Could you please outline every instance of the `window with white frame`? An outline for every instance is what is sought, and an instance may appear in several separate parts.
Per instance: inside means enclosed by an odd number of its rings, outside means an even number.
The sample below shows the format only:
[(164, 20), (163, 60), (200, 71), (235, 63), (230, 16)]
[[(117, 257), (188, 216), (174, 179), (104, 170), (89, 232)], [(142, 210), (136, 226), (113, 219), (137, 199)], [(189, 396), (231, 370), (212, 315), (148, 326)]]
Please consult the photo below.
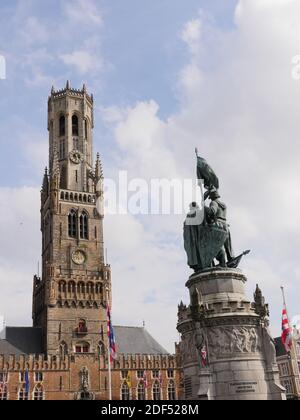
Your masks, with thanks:
[(124, 400), (130, 400), (130, 390), (127, 382), (125, 382), (122, 384), (121, 393), (121, 399)]
[(35, 382), (42, 382), (43, 380), (43, 373), (41, 372), (35, 372), (34, 379), (35, 377)]
[(289, 367), (287, 363), (283, 363), (281, 366), (282, 372), (282, 376), (288, 376), (289, 374)]
[(284, 380), (282, 383), (282, 384), (286, 390), (287, 394), (292, 395), (294, 393), (293, 390), (293, 385), (291, 381), (292, 380)]
[(161, 400), (161, 389), (159, 381), (155, 381), (153, 385), (153, 390), (152, 388), (153, 395), (153, 399), (154, 401), (158, 401)]
[(7, 385), (4, 383), (0, 383), (0, 401), (7, 400), (8, 398), (8, 392)]
[(158, 379), (160, 375), (160, 371), (158, 370), (154, 370), (153, 369), (152, 374), (153, 379)]
[(39, 384), (35, 386), (33, 393), (33, 400), (37, 401), (40, 400), (44, 400), (44, 389), (42, 385), (40, 384)]
[(137, 388), (137, 399), (140, 400), (146, 400), (146, 396), (145, 387), (144, 381), (140, 381)]
[(7, 383), (8, 381), (8, 372), (0, 372), (0, 384), (3, 383)]
[(25, 383), (24, 385), (23, 385), (19, 388), (18, 395), (18, 400), (29, 400), (29, 392), (27, 392)]
[(26, 372), (22, 371), (20, 372), (19, 373), (19, 382), (24, 383), (26, 380)]
[(175, 400), (176, 400), (176, 395), (175, 382), (172, 380), (171, 379), (168, 385), (168, 400), (172, 401)]
[(137, 370), (137, 378), (139, 379), (143, 379), (144, 377), (144, 370)]

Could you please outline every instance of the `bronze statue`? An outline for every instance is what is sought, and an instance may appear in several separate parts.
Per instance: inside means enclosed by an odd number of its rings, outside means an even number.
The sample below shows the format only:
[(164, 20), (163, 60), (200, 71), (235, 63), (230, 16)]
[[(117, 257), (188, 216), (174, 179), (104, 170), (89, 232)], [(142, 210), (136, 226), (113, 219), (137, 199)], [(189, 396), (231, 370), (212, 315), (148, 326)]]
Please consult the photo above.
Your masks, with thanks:
[(227, 208), (225, 203), (220, 200), (219, 187), (219, 180), (215, 173), (206, 160), (198, 155), (198, 151), (196, 148), (197, 164), (197, 175), (199, 183), (203, 181), (205, 190), (203, 197), (203, 203), (209, 198), (211, 202), (202, 209), (195, 202), (190, 205), (190, 210), (186, 217), (184, 224), (184, 246), (188, 259), (188, 265), (196, 272), (207, 269), (216, 267), (215, 260), (219, 263), (219, 267), (226, 268), (237, 268), (243, 256), (251, 251), (246, 251), (237, 257), (234, 256), (229, 226), (227, 223)]

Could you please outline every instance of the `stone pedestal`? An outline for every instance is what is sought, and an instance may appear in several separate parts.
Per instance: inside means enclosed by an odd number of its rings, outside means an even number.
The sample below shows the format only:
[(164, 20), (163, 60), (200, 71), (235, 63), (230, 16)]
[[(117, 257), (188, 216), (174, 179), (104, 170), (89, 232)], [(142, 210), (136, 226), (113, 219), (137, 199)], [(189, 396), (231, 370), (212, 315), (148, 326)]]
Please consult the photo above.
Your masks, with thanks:
[[(246, 297), (244, 287), (246, 282), (246, 278), (239, 269), (212, 269), (191, 276), (186, 285), (190, 293), (190, 303), (188, 307), (181, 303), (179, 309), (178, 330), (182, 336), (181, 348), (182, 354), (186, 399), (215, 400), (280, 400), (285, 399), (285, 390), (280, 384), (274, 343), (268, 329), (267, 306), (256, 303), (251, 303)], [(203, 356), (207, 351), (207, 359)]]

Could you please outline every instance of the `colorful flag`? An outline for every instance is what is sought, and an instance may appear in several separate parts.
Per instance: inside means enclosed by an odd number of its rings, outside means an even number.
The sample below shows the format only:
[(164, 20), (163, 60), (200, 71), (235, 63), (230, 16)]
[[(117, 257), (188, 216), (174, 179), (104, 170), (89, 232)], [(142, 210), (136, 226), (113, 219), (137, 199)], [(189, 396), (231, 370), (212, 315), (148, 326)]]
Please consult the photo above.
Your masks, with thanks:
[(292, 333), (289, 322), (286, 308), (284, 308), (282, 314), (282, 334), (281, 339), (287, 353), (290, 353), (292, 346)]
[(28, 369), (25, 373), (25, 393), (29, 393), (30, 389), (30, 385), (29, 374)]
[(201, 358), (202, 366), (205, 367), (206, 367), (208, 363), (207, 354), (207, 349), (205, 344), (204, 344), (201, 349)]
[(115, 339), (114, 332), (111, 320), (111, 315), (109, 305), (107, 305), (107, 329), (109, 342), (110, 358), (111, 362), (115, 359), (117, 358), (116, 351), (116, 344)]
[(132, 387), (131, 378), (129, 374), (128, 375), (126, 381), (127, 384), (130, 389)]

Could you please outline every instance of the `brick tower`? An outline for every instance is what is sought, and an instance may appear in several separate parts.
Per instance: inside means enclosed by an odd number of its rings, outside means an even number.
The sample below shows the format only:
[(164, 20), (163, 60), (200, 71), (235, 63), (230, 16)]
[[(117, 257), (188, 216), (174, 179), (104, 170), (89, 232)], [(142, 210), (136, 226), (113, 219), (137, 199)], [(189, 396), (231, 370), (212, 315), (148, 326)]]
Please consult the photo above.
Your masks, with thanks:
[(102, 181), (103, 177), (99, 154), (94, 167), (93, 158), (93, 96), (88, 94), (84, 85), (82, 90), (72, 89), (68, 81), (65, 89), (58, 91), (52, 90), (48, 101), (49, 169), (45, 171), (41, 195), (42, 266), (42, 278), (35, 276), (33, 288), (33, 326), (43, 328), (43, 351), (49, 355), (63, 355), (75, 353), (101, 353), (106, 347), (105, 323), (106, 319), (106, 297), (111, 300), (111, 284), (110, 267), (104, 263), (103, 230), (103, 213), (102, 209), (103, 195)]

